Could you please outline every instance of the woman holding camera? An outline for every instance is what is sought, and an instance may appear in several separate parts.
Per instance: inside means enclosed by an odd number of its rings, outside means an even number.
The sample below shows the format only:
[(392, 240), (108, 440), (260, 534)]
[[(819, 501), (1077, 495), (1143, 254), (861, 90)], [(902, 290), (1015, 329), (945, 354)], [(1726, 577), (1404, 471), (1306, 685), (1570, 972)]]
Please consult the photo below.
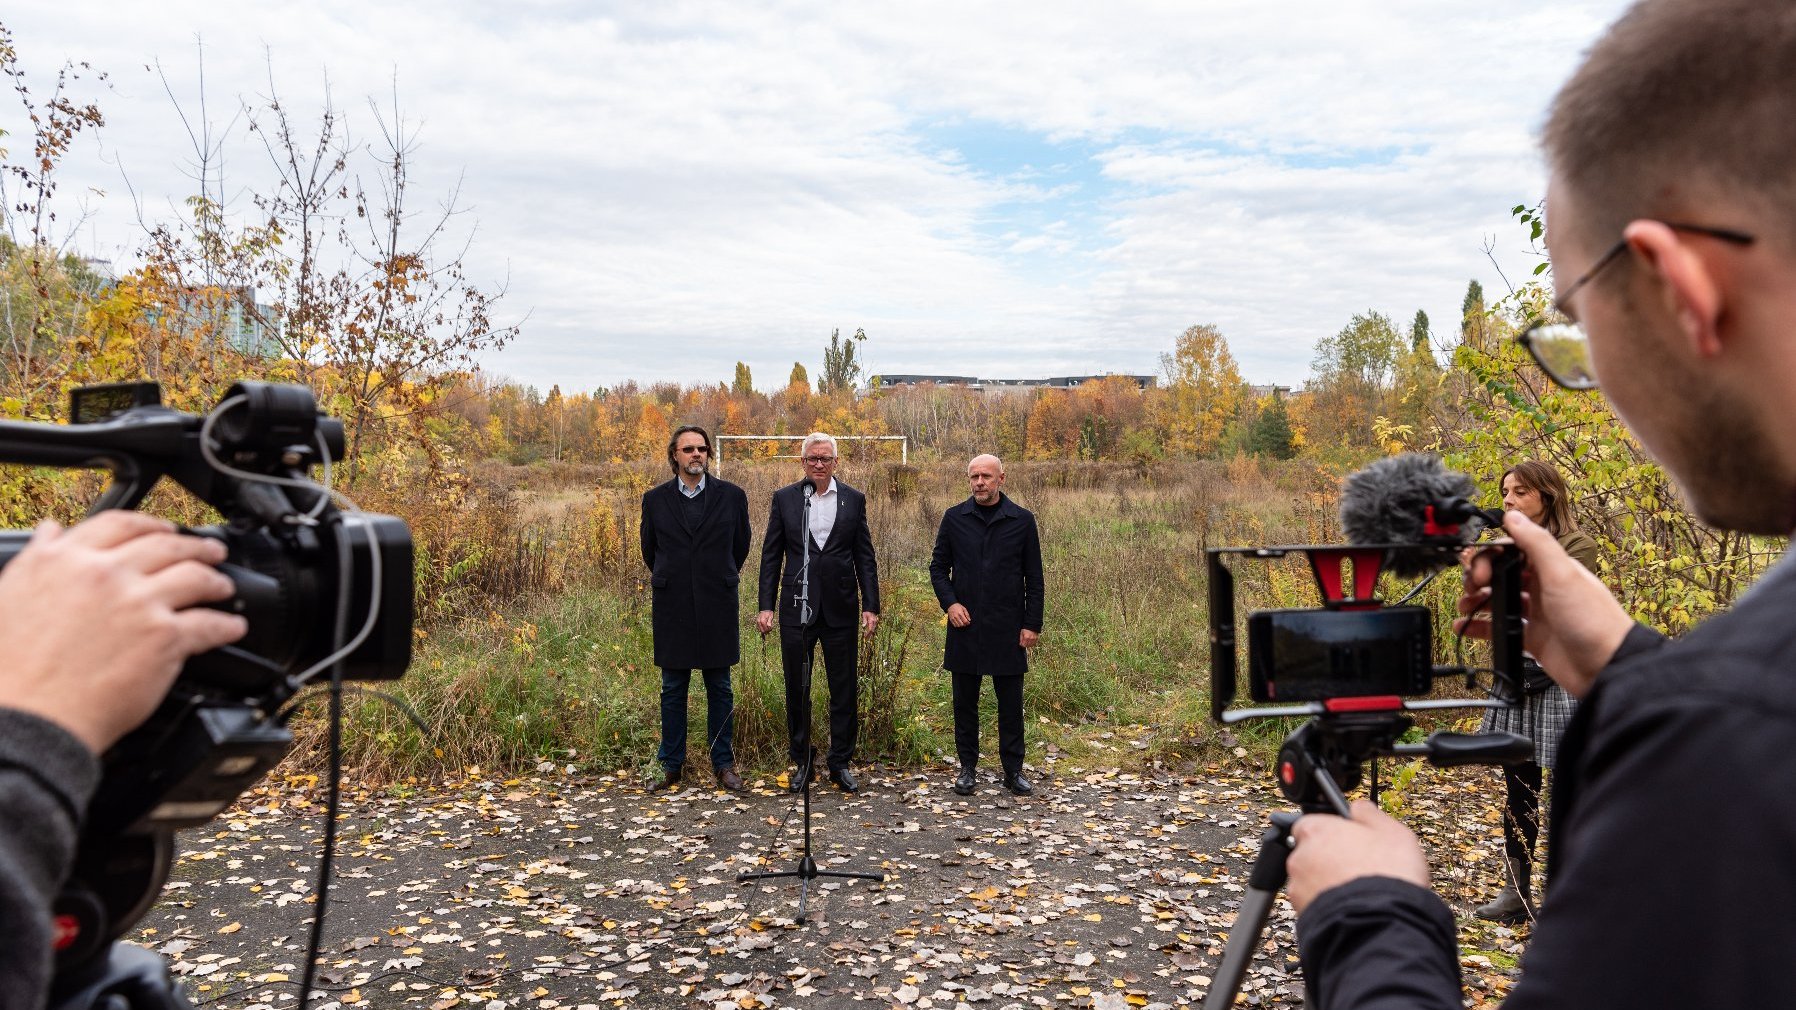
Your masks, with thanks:
[[(1479, 918), (1500, 922), (1517, 923), (1531, 915), (1531, 870), (1540, 824), (1540, 795), (1564, 729), (1577, 702), (1551, 679), (1531, 657), (1525, 657), (1521, 702), (1512, 708), (1486, 710), (1481, 731), (1504, 731), (1523, 735), (1534, 742), (1534, 761), (1503, 766), (1506, 796), (1504, 826), (1506, 882), (1496, 898), (1474, 911)], [(1597, 566), (1598, 546), (1589, 535), (1579, 530), (1572, 516), (1568, 488), (1560, 473), (1549, 464), (1527, 459), (1504, 472), (1501, 482), (1504, 509), (1518, 511), (1553, 534), (1569, 555), (1594, 572)]]

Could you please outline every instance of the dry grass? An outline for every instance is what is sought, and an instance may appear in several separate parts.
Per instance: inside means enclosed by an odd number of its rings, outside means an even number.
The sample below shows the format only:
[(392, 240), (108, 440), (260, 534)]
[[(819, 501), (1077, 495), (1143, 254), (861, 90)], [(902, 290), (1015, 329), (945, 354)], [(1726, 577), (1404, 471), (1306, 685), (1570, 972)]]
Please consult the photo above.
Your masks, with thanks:
[[(647, 628), (648, 602), (635, 545), (640, 493), (667, 476), (660, 466), (485, 467), (465, 487), (457, 515), (419, 524), (421, 594), (429, 620), (415, 667), (400, 686), (437, 730), (425, 741), (389, 711), (357, 705), (356, 761), (376, 775), (427, 774), (440, 765), (523, 766), (549, 756), (611, 767), (648, 762), (658, 733), (657, 680)], [(1031, 463), (1010, 465), (1006, 492), (1036, 513), (1042, 528), (1047, 587), (1046, 628), (1025, 687), (1032, 763), (1049, 744), (1075, 760), (1115, 761), (1091, 743), (1093, 724), (1153, 727), (1150, 755), (1196, 757), (1217, 742), (1206, 720), (1208, 665), (1203, 550), (1208, 545), (1295, 542), (1333, 535), (1315, 506), (1329, 494), (1329, 479), (1297, 463), (1269, 471), (1248, 462), (1167, 465)], [(967, 496), (961, 465), (845, 467), (840, 479), (866, 491), (884, 601), (881, 633), (862, 651), (862, 759), (914, 764), (952, 751), (947, 677), (939, 671), (943, 620), (927, 578), (928, 561), (941, 513)], [(784, 760), (784, 699), (777, 644), (747, 635), (736, 677), (738, 759), (752, 765), (777, 766)], [(741, 605), (744, 628), (752, 618), (760, 531), (771, 492), (797, 478), (788, 462), (733, 465), (725, 477), (745, 487), (754, 513), (755, 536)], [(1247, 578), (1243, 591), (1252, 605), (1280, 604), (1302, 584)], [(703, 700), (694, 689), (692, 760), (702, 761)]]

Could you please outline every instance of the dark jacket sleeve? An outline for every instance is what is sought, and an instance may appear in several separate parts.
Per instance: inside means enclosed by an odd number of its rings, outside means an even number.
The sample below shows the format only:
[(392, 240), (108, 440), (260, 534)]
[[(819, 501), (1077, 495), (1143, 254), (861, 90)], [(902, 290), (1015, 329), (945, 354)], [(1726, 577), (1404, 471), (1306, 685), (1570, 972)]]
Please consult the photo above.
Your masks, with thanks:
[(1302, 966), (1309, 998), (1305, 1005), (1327, 1010), (1458, 1010), (1462, 1005), (1456, 932), (1451, 914), (1439, 898), (1425, 888), (1389, 877), (1361, 878), (1323, 892), (1304, 910), (1297, 927)]
[(1043, 623), (1043, 597), (1044, 589), (1043, 568), (1038, 525), (1035, 517), (1031, 514), (1023, 547), (1024, 606), (1023, 611), (1023, 628), (1040, 634)]
[(785, 548), (786, 535), (779, 504), (779, 490), (771, 497), (769, 515), (763, 538), (759, 578), (758, 611), (776, 611), (779, 596), (779, 584)]
[(867, 516), (866, 499), (862, 493), (853, 549), (853, 555), (861, 598), (861, 609), (865, 612), (879, 614), (880, 610), (877, 563), (870, 533), (870, 524)]
[(51, 971), (51, 904), (72, 863), (81, 817), (97, 783), (99, 766), (89, 751), (70, 734), (46, 720), (14, 710), (0, 708), (0, 938), (0, 1007), (43, 1007), (47, 996)]
[(953, 521), (951, 508), (942, 518), (935, 541), (929, 570), (932, 586), (939, 603), (945, 612), (958, 601), (951, 582), (955, 560), (949, 528)]
[(653, 571), (657, 548), (653, 518), (651, 514), (651, 498), (654, 493), (652, 489), (642, 497), (640, 523), (640, 542), (642, 559), (646, 567)]
[(738, 487), (735, 491), (733, 505), (735, 514), (733, 522), (734, 529), (733, 534), (732, 556), (736, 570), (740, 572), (750, 551), (751, 530), (746, 493)]

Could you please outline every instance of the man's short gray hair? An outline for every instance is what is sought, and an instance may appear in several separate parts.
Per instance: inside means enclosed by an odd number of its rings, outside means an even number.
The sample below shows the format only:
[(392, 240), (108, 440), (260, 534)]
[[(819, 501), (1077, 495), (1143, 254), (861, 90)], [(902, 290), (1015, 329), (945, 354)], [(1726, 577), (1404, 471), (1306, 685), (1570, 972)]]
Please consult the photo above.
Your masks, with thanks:
[(808, 455), (810, 447), (815, 444), (825, 443), (829, 446), (832, 456), (839, 456), (836, 439), (827, 433), (819, 432), (814, 432), (806, 436), (801, 446), (800, 455)]

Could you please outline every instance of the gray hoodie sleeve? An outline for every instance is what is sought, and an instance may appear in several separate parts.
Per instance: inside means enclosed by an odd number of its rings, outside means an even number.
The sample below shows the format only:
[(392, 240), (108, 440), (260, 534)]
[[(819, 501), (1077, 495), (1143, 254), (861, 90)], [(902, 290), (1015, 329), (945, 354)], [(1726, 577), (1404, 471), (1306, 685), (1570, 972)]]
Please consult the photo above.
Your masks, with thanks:
[(0, 1008), (41, 1008), (46, 1002), (52, 963), (51, 904), (72, 863), (82, 815), (97, 784), (100, 766), (88, 749), (58, 725), (24, 712), (0, 708), (0, 938)]

